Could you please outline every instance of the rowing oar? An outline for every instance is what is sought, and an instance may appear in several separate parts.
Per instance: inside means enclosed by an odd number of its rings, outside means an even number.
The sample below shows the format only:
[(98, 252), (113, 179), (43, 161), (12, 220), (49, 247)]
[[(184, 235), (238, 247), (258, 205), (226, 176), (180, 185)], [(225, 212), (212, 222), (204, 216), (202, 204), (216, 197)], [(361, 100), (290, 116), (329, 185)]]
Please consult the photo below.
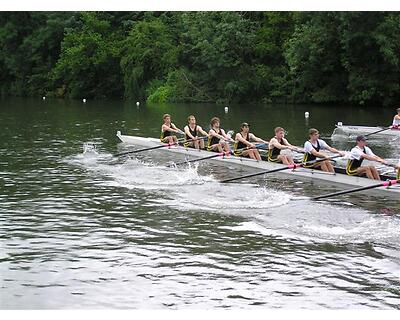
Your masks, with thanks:
[[(176, 166), (184, 164), (196, 162), (208, 159), (210, 159), (218, 157), (224, 157), (230, 155), (231, 155), (235, 152), (231, 151), (224, 152), (226, 151), (222, 152), (219, 152), (217, 153), (206, 157), (194, 159), (186, 161), (180, 162), (173, 164), (168, 165), (168, 167)], [(253, 147), (246, 147), (241, 149), (237, 149), (236, 152), (241, 151), (249, 150), (250, 149), (258, 148), (266, 144), (260, 144)]]
[(397, 169), (398, 169), (398, 166), (394, 164), (386, 163), (388, 162), (383, 162), (382, 164), (386, 166), (391, 167)]
[(386, 127), (377, 131), (364, 135), (364, 137), (367, 137), (374, 134), (382, 132), (387, 130), (392, 129), (392, 126), (388, 126), (390, 127)]
[(387, 180), (387, 181), (372, 185), (363, 187), (355, 188), (338, 192), (323, 195), (311, 198), (314, 200), (318, 200), (330, 197), (357, 192), (365, 190), (367, 190), (380, 187), (388, 187), (398, 183), (400, 183), (400, 180)]
[(338, 155), (326, 158), (317, 160), (313, 160), (308, 162), (297, 164), (289, 165), (285, 167), (260, 172), (247, 175), (234, 178), (232, 178), (220, 181), (221, 183), (225, 183), (250, 177), (271, 173), (282, 171), (290, 169), (294, 169), (317, 163), (322, 162), (326, 160), (330, 160), (335, 158), (342, 157), (339, 155)]
[[(295, 146), (291, 147), (289, 147), (288, 150), (292, 150), (291, 151), (303, 154), (305, 153), (305, 151), (299, 147)], [(267, 151), (270, 149), (266, 149), (262, 148), (259, 150)]]
[[(195, 140), (196, 140), (196, 139), (190, 139), (185, 141), (183, 137), (182, 139), (177, 140), (177, 142), (160, 145), (148, 148), (141, 149), (137, 150), (133, 150), (120, 153), (119, 153), (114, 156), (119, 156), (132, 153), (136, 153), (158, 149), (166, 147), (170, 148), (171, 146), (178, 145), (178, 143), (183, 141), (187, 142), (191, 142)], [(202, 137), (198, 138), (197, 139), (198, 140), (207, 138), (207, 136)]]

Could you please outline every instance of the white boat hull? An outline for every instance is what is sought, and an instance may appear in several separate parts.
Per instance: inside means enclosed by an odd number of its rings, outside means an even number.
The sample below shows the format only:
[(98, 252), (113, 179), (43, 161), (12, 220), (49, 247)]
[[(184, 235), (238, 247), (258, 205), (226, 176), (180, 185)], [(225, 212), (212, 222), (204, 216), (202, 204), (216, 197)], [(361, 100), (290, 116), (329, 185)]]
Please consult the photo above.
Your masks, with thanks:
[[(341, 184), (356, 187), (360, 187), (369, 186), (377, 183), (377, 181), (362, 177), (350, 176), (338, 173), (334, 174), (325, 173), (318, 170), (300, 168), (293, 170), (287, 169), (278, 173), (294, 178), (309, 179), (315, 179), (328, 182), (334, 184)], [(235, 165), (243, 167), (256, 168), (262, 170), (269, 170), (286, 167), (285, 165), (273, 163), (265, 161), (257, 161), (252, 159), (232, 156), (226, 157), (219, 157), (208, 159), (212, 161), (227, 165)], [(159, 139), (122, 135), (120, 131), (117, 132), (117, 137), (124, 143), (132, 144), (144, 147), (148, 147), (161, 146), (162, 144)], [(206, 157), (216, 153), (203, 150), (199, 150), (192, 148), (187, 148), (180, 146), (167, 146), (159, 149), (168, 152), (176, 153), (190, 157)], [(382, 188), (376, 188), (390, 194), (400, 194), (400, 189), (396, 186)]]
[[(332, 134), (332, 139), (338, 136), (353, 136), (370, 134), (378, 131), (384, 129), (384, 127), (355, 126), (344, 125), (339, 122), (336, 127)], [(394, 137), (400, 137), (400, 129), (388, 129), (371, 135), (371, 137), (380, 138), (389, 137), (393, 138)]]

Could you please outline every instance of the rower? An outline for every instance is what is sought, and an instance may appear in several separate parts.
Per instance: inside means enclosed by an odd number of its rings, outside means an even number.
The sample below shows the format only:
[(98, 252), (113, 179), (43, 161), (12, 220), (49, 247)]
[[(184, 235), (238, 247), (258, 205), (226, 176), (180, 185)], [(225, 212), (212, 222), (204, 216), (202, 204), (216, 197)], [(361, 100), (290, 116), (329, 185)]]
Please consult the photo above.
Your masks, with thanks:
[(400, 129), (400, 107), (396, 109), (397, 113), (394, 117), (393, 119), (392, 128), (399, 129)]
[(281, 150), (285, 149), (296, 150), (298, 149), (294, 146), (293, 146), (284, 138), (285, 134), (285, 130), (281, 127), (274, 128), (275, 136), (270, 140), (268, 150), (268, 161), (277, 163), (280, 162), (284, 164), (289, 165), (294, 164), (293, 156), (280, 154)]
[[(199, 139), (198, 137), (198, 133), (203, 134), (201, 135), (207, 136), (207, 132), (204, 131), (201, 126), (196, 125), (196, 120), (194, 115), (190, 115), (188, 118), (188, 125), (184, 126), (185, 138), (184, 146), (187, 147), (193, 147), (197, 149), (204, 149), (204, 139)], [(187, 140), (192, 140), (188, 142), (187, 141)]]
[(320, 150), (329, 150), (330, 152), (339, 154), (344, 157), (344, 152), (338, 150), (330, 146), (323, 140), (319, 138), (319, 133), (317, 129), (311, 128), (309, 131), (309, 135), (310, 139), (304, 143), (304, 147), (305, 155), (304, 153), (303, 163), (304, 163), (316, 160), (316, 158), (322, 158), (328, 159), (323, 161), (303, 166), (306, 168), (317, 168), (323, 171), (328, 172), (335, 173), (334, 167), (328, 160), (329, 156), (325, 154), (320, 152)]
[(379, 172), (377, 170), (374, 166), (361, 166), (364, 159), (381, 163), (385, 164), (385, 160), (375, 155), (370, 148), (366, 146), (366, 138), (361, 135), (356, 138), (356, 145), (351, 151), (350, 158), (347, 163), (346, 170), (347, 175), (353, 175), (361, 176), (365, 174), (368, 178), (376, 180), (380, 180)]
[(164, 122), (161, 127), (161, 136), (160, 138), (161, 142), (172, 144), (177, 143), (178, 141), (177, 137), (171, 133), (184, 133), (172, 123), (171, 122), (171, 117), (168, 113), (163, 115), (163, 120)]
[(209, 151), (230, 152), (230, 148), (228, 142), (228, 141), (233, 142), (235, 141), (225, 133), (224, 129), (220, 128), (220, 119), (217, 117), (213, 117), (210, 122), (211, 128), (209, 132), (207, 150)]
[[(259, 151), (256, 149), (254, 144), (249, 141), (259, 142), (267, 144), (267, 142), (257, 137), (253, 134), (249, 132), (249, 124), (245, 122), (241, 124), (240, 128), (240, 132), (236, 134), (235, 138), (234, 151), (234, 155), (237, 156), (249, 157), (256, 160), (261, 161), (261, 157)], [(245, 148), (250, 148), (252, 149), (242, 150)]]

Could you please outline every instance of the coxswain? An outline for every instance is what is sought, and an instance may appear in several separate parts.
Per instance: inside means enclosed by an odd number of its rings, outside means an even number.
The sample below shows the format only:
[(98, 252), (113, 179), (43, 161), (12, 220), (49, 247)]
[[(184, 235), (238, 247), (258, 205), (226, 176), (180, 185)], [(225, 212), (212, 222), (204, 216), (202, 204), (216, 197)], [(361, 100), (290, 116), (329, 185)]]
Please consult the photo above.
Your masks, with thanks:
[(396, 129), (400, 129), (400, 107), (396, 109), (397, 113), (394, 117), (393, 119), (392, 128)]
[(176, 144), (178, 141), (177, 137), (172, 133), (179, 133), (183, 134), (183, 132), (172, 123), (171, 122), (171, 117), (168, 113), (163, 115), (163, 120), (164, 122), (161, 127), (161, 135), (160, 139), (162, 143)]
[(213, 117), (210, 122), (211, 128), (208, 135), (208, 139), (207, 150), (210, 151), (216, 151), (229, 153), (230, 151), (230, 147), (228, 143), (229, 142), (234, 142), (234, 140), (225, 133), (224, 129), (220, 128), (220, 119), (217, 117)]
[(294, 164), (293, 156), (289, 155), (285, 155), (281, 154), (281, 150), (288, 149), (296, 151), (299, 151), (299, 149), (289, 143), (285, 137), (285, 130), (281, 127), (277, 127), (274, 129), (275, 135), (272, 139), (271, 137), (268, 148), (268, 161), (271, 162), (282, 163), (286, 165)]
[(203, 135), (203, 136), (207, 136), (207, 132), (204, 131), (201, 126), (197, 125), (196, 123), (196, 119), (194, 115), (190, 115), (188, 118), (188, 125), (184, 126), (185, 138), (184, 146), (187, 147), (193, 147), (197, 149), (204, 149), (204, 138), (199, 138), (198, 135), (199, 133)]
[(356, 146), (352, 149), (350, 154), (350, 158), (347, 163), (346, 170), (346, 174), (354, 176), (361, 176), (365, 174), (368, 178), (376, 180), (380, 180), (379, 172), (377, 170), (374, 166), (361, 166), (364, 159), (381, 163), (386, 164), (385, 160), (375, 155), (370, 148), (366, 146), (367, 142), (365, 136), (360, 135), (356, 139)]
[(262, 139), (257, 137), (252, 133), (249, 132), (249, 127), (250, 127), (248, 123), (245, 122), (240, 125), (240, 132), (236, 134), (235, 138), (234, 151), (234, 155), (238, 156), (249, 157), (256, 160), (261, 161), (261, 157), (259, 152), (256, 147), (252, 142), (260, 142), (265, 144), (269, 144)]
[(304, 153), (303, 163), (307, 163), (316, 160), (318, 156), (318, 158), (327, 159), (316, 163), (308, 164), (304, 165), (305, 168), (313, 168), (320, 169), (323, 171), (328, 172), (335, 173), (334, 167), (329, 160), (329, 156), (319, 151), (322, 150), (327, 150), (334, 153), (338, 154), (344, 157), (345, 153), (334, 148), (330, 146), (323, 140), (319, 138), (319, 130), (312, 128), (309, 131), (309, 140), (305, 142), (304, 147), (305, 155)]

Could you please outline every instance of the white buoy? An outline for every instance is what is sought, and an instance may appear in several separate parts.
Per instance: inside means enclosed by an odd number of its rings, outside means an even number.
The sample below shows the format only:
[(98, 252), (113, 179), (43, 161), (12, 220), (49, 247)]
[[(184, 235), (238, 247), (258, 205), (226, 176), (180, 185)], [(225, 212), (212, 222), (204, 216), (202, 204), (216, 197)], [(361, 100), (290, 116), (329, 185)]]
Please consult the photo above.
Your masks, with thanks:
[(85, 102), (86, 104), (86, 99), (85, 98), (82, 100), (84, 104)]
[(139, 100), (138, 102), (137, 100), (136, 105), (139, 106), (140, 104)]
[(304, 118), (309, 118), (309, 112), (305, 112), (304, 116), (306, 117)]
[(44, 96), (41, 98), (44, 100), (47, 98)]
[(227, 105), (224, 109), (225, 113), (228, 113), (229, 109), (229, 108)]

